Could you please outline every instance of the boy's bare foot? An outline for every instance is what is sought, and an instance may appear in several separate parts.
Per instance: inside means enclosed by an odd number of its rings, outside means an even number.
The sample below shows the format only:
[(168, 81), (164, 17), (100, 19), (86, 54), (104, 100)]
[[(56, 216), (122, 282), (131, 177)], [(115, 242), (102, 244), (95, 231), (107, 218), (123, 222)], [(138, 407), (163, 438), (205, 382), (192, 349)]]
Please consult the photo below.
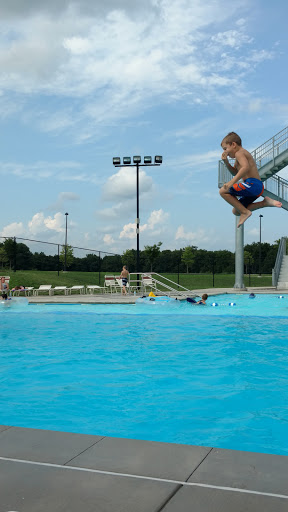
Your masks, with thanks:
[(249, 211), (248, 209), (246, 214), (246, 212), (240, 215), (240, 219), (237, 227), (239, 227), (244, 224), (244, 223), (252, 214), (253, 213)]
[(264, 201), (264, 205), (270, 207), (276, 207), (280, 208), (282, 207), (282, 203), (278, 201), (274, 200), (267, 196), (265, 196)]

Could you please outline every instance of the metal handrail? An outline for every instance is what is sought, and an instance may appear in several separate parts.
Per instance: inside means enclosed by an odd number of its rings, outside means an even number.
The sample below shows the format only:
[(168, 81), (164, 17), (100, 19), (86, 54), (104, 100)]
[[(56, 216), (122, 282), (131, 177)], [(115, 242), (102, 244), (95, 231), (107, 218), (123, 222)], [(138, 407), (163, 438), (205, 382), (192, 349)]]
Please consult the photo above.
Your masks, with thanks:
[(286, 255), (286, 251), (287, 237), (282, 237), (279, 245), (275, 264), (274, 268), (272, 270), (272, 286), (277, 286), (278, 281), (281, 269), (282, 262), (283, 260), (283, 256)]
[[(268, 156), (267, 155), (272, 152), (274, 156), (269, 160), (271, 160), (280, 154), (279, 149), (283, 144), (287, 143), (288, 147), (288, 126), (287, 126), (265, 142), (254, 150), (252, 154), (256, 162), (259, 159), (263, 158), (264, 155)], [(262, 165), (264, 164), (259, 164)]]
[[(151, 277), (152, 283), (151, 288), (157, 292), (161, 291), (162, 295), (169, 295), (172, 293), (186, 298), (188, 294), (189, 295), (194, 294), (190, 290), (179, 284), (176, 285), (178, 287), (183, 289), (181, 290), (177, 289), (167, 284), (162, 281), (167, 281), (175, 286), (175, 283), (175, 282), (169, 279), (162, 275), (152, 272), (147, 273), (147, 272), (129, 273), (129, 282), (137, 282), (138, 278), (135, 280), (131, 279), (131, 275), (137, 275), (141, 276), (141, 284), (142, 282), (142, 277)], [(160, 290), (157, 288), (157, 284), (162, 286), (165, 290)], [(161, 280), (154, 277), (154, 276), (158, 276)]]
[(288, 202), (288, 181), (279, 176), (273, 176), (264, 182), (264, 189), (278, 197), (278, 199), (283, 201), (284, 200)]

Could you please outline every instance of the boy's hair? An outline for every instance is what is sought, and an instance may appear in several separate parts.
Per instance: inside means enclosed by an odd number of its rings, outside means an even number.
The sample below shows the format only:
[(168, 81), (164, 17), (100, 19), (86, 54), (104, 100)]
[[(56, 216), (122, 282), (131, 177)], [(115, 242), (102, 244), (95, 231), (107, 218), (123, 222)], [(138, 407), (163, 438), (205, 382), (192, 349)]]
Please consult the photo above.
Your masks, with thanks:
[(208, 295), (207, 294), (203, 294), (202, 297), (203, 300), (207, 300), (208, 299)]
[(234, 141), (237, 145), (242, 146), (242, 141), (240, 137), (237, 133), (233, 132), (229, 132), (226, 136), (222, 141), (221, 145), (224, 143), (232, 144)]

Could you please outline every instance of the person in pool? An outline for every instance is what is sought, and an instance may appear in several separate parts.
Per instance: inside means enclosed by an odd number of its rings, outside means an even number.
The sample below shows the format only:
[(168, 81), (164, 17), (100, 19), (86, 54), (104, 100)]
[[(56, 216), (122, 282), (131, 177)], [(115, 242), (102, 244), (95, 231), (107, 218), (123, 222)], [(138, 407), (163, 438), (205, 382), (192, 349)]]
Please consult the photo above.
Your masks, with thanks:
[(208, 295), (206, 294), (207, 293), (203, 294), (201, 299), (197, 302), (194, 304), (199, 305), (206, 305), (206, 300), (208, 299)]

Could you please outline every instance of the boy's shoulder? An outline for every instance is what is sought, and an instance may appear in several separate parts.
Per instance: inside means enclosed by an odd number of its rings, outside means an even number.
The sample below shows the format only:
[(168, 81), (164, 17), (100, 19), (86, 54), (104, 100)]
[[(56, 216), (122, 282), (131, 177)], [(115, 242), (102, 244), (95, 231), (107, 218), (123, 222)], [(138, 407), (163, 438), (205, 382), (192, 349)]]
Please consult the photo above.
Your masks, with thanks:
[(237, 152), (237, 153), (247, 155), (251, 155), (251, 153), (246, 149), (242, 147), (240, 147), (240, 148)]

